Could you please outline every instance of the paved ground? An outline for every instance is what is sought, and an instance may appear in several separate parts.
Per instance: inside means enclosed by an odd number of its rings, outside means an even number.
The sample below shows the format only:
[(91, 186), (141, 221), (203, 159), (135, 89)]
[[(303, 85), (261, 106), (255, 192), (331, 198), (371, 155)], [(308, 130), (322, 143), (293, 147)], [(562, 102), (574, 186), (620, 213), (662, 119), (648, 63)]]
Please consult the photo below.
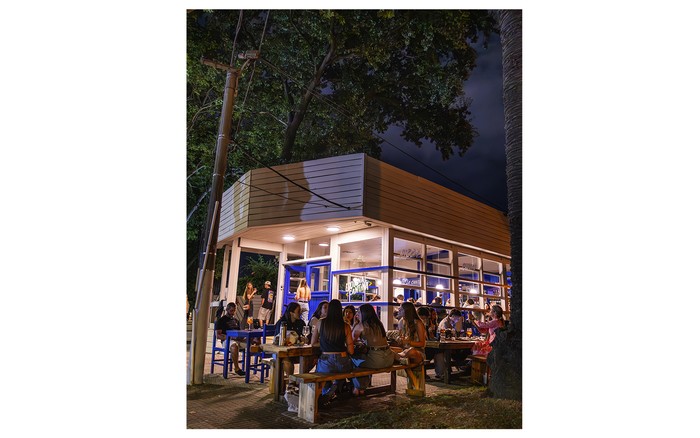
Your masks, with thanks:
[[(263, 385), (252, 377), (249, 384), (244, 384), (244, 378), (234, 374), (227, 379), (223, 379), (222, 368), (217, 366), (214, 374), (205, 374), (203, 385), (187, 386), (187, 428), (192, 429), (299, 429), (312, 428), (316, 426), (298, 418), (296, 413), (287, 411), (287, 403), (283, 398), (278, 402), (273, 401), (273, 396), (269, 392), (268, 378)], [(338, 398), (328, 407), (321, 410), (319, 424), (351, 416), (360, 412), (392, 409), (399, 400), (404, 400), (409, 397), (405, 395), (406, 377), (397, 377), (397, 394), (377, 394), (356, 399), (347, 394)], [(427, 397), (434, 395), (455, 386), (436, 381), (427, 381), (426, 386)], [(377, 384), (389, 383), (389, 374), (373, 376), (373, 381)], [(467, 376), (462, 376), (456, 379), (455, 384), (464, 386), (471, 385)], [(210, 368), (210, 357), (207, 353), (205, 368), (206, 373)], [(428, 370), (430, 377), (434, 371)]]

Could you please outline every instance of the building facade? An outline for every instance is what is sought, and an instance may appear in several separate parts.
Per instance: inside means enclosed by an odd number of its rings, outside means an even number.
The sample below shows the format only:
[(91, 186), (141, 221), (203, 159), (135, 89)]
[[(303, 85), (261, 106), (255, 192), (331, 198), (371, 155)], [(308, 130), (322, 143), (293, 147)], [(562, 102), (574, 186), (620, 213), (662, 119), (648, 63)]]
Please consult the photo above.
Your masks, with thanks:
[(447, 307), (464, 307), (470, 297), (481, 310), (489, 304), (499, 303), (508, 314), (509, 306), (510, 238), (507, 219), (504, 213), (429, 181), (362, 154), (353, 154), (253, 170), (245, 174), (223, 194), (218, 248), (224, 248), (224, 268), (220, 298), (230, 301), (236, 297), (240, 253), (245, 251), (279, 256), (279, 267), (275, 319), (279, 318), (285, 305), (294, 299), (294, 294), (301, 279), (306, 279), (312, 290), (311, 313), (320, 301), (336, 298), (347, 304), (372, 303), (387, 328), (393, 327), (392, 309), (394, 297), (399, 294), (430, 305), (436, 297)]

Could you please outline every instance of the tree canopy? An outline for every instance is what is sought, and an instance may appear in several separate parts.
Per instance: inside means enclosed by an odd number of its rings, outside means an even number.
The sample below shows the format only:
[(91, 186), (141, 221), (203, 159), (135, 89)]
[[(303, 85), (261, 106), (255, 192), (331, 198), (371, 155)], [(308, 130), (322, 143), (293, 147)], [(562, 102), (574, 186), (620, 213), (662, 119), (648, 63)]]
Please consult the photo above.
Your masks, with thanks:
[(463, 84), (475, 67), (476, 53), (470, 44), (494, 30), (494, 19), (485, 11), (453, 10), (363, 10), (317, 11), (289, 10), (245, 11), (239, 24), (239, 11), (189, 11), (187, 15), (187, 138), (188, 282), (194, 284), (190, 269), (196, 269), (198, 235), (206, 218), (206, 208), (198, 208), (206, 198), (210, 186), (225, 74), (199, 62), (203, 56), (227, 64), (230, 60), (236, 38), (236, 53), (261, 48), (261, 58), (243, 72), (234, 109), (232, 138), (235, 146), (230, 149), (226, 188), (245, 171), (260, 166), (259, 161), (268, 165), (360, 152), (379, 158), (383, 141), (380, 135), (393, 125), (401, 127), (403, 139), (420, 147), (423, 139), (431, 140), (446, 160), (455, 153), (461, 155), (471, 146), (476, 133), (469, 120), (469, 99), (464, 95)]

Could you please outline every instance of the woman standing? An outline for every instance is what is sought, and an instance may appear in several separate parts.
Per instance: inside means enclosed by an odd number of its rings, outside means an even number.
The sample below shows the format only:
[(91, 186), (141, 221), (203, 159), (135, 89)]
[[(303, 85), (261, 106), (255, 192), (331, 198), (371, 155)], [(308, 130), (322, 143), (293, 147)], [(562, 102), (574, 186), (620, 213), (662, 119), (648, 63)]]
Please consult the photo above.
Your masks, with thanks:
[[(353, 367), (350, 357), (354, 352), (352, 333), (350, 327), (343, 319), (342, 306), (339, 300), (334, 299), (329, 302), (327, 316), (321, 320), (318, 331), (312, 335), (312, 345), (319, 341), (321, 353), (316, 366), (316, 372), (322, 373), (345, 372), (351, 371)], [(338, 381), (325, 383), (321, 396), (323, 404), (332, 400), (338, 386)]]
[(244, 303), (243, 307), (244, 311), (244, 322), (247, 322), (248, 316), (252, 318), (254, 314), (253, 309), (253, 304), (252, 300), (254, 295), (258, 290), (252, 286), (254, 285), (250, 282), (246, 283), (246, 288), (244, 292)]
[(308, 304), (311, 298), (311, 290), (307, 283), (305, 279), (302, 279), (298, 288), (295, 295), (295, 299), (301, 307), (301, 318), (305, 324), (308, 323), (308, 318), (309, 308)]
[[(390, 367), (394, 361), (394, 354), (389, 347), (386, 335), (386, 330), (377, 315), (373, 306), (369, 304), (362, 304), (359, 309), (358, 316), (359, 321), (353, 330), (353, 340), (357, 342), (360, 338), (367, 347), (367, 353), (353, 356), (352, 361), (355, 366), (359, 366), (376, 369)], [(369, 376), (353, 378), (353, 395), (357, 396), (362, 395), (369, 384), (370, 380)]]

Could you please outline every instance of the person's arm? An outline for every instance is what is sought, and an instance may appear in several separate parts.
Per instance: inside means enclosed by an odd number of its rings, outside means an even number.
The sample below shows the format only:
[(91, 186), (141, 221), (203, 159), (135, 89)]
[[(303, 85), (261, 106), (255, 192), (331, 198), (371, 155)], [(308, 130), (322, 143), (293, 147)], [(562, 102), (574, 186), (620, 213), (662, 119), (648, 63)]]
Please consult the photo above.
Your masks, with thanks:
[(315, 345), (320, 344), (320, 321), (319, 323), (313, 326), (312, 327), (311, 346)]
[(493, 328), (500, 327), (499, 320), (495, 319), (492, 319), (494, 320), (484, 322), (480, 322), (476, 321), (475, 323), (479, 329), (488, 329)]
[(346, 323), (345, 328), (347, 350), (347, 352), (351, 355), (355, 354), (354, 353), (354, 347), (353, 336), (350, 328)]
[(300, 292), (301, 287), (298, 287), (295, 293), (295, 300), (297, 301), (299, 300)]
[(359, 339), (363, 331), (363, 326), (360, 324), (356, 324), (352, 331), (353, 342)]
[(411, 340), (410, 345), (414, 347), (424, 348), (426, 344), (426, 334), (425, 325), (421, 322), (423, 321), (417, 321), (417, 331), (419, 340), (417, 341), (412, 341)]

